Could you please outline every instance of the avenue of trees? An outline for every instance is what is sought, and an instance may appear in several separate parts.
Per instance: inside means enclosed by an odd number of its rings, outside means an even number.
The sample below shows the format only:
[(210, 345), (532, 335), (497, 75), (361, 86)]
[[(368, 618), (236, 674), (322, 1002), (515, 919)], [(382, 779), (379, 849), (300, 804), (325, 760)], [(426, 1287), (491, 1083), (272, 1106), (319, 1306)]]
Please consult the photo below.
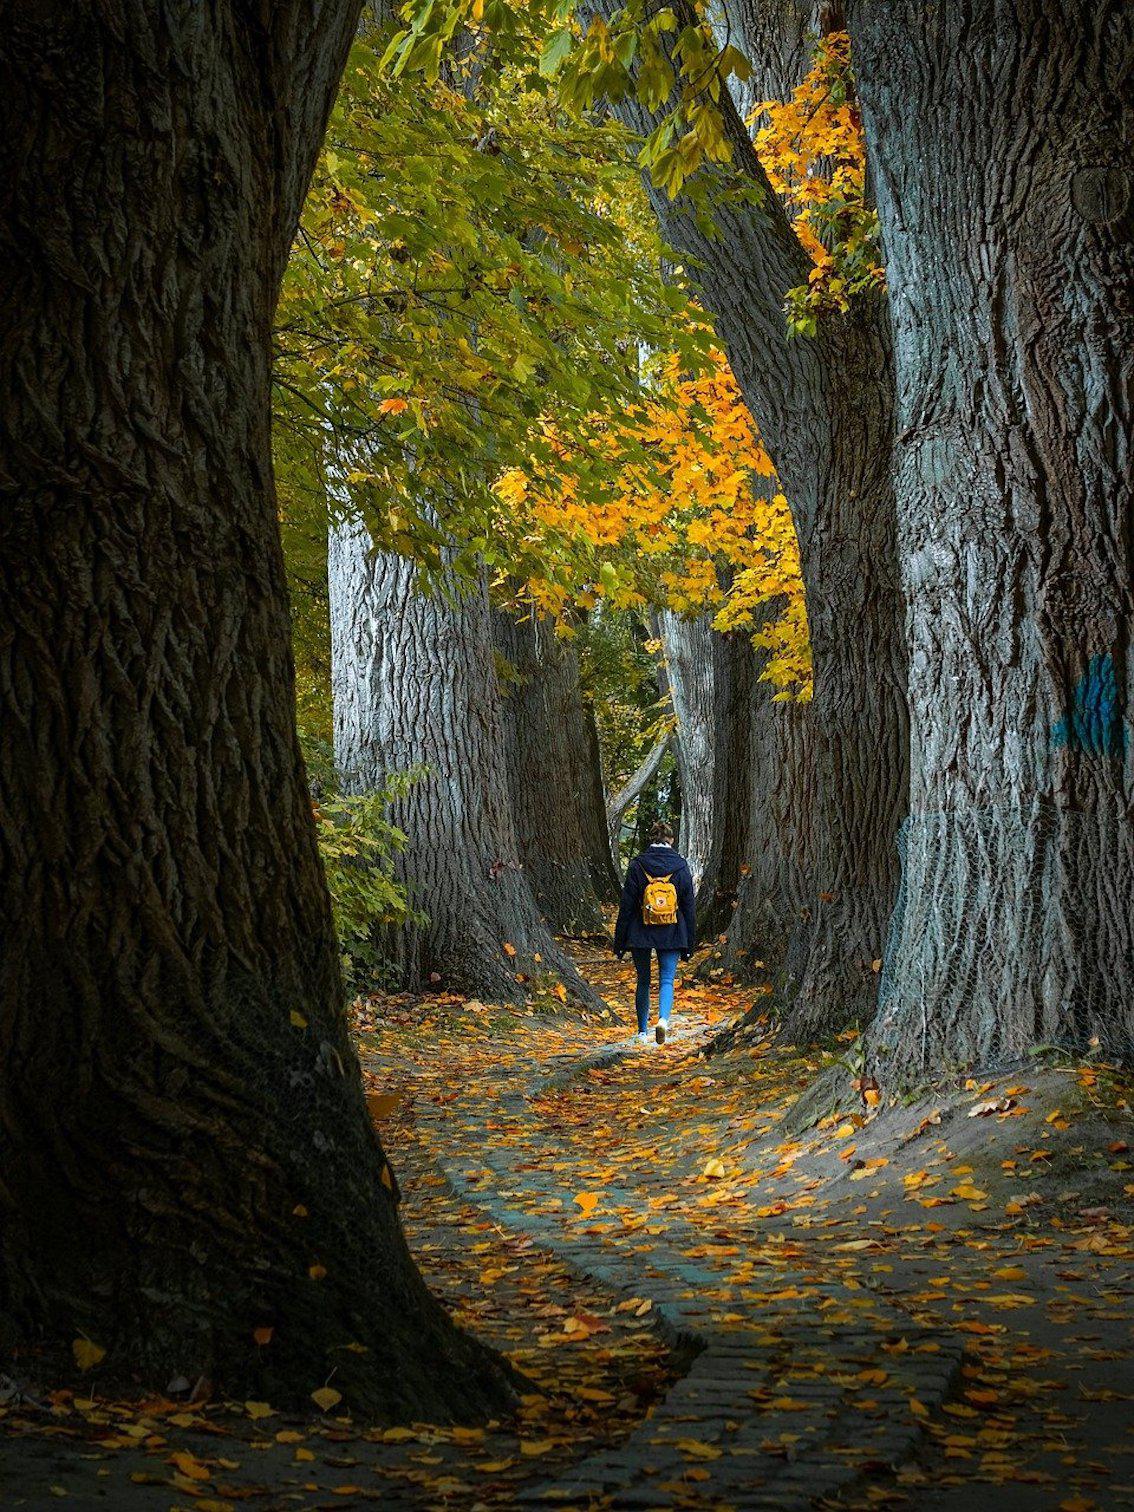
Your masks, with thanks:
[[(1122, 0), (728, 0), (722, 9), (436, 0), (403, 8), (279, 0), (269, 8), (52, 0), (6, 10), (2, 27), (5, 288), (0, 300), (3, 532), (0, 538), (0, 1342), (101, 1340), (147, 1384), (200, 1375), (286, 1406), (331, 1374), (350, 1409), (412, 1419), (477, 1415), (512, 1390), (504, 1367), (452, 1324), (423, 1286), (400, 1234), (397, 1181), (368, 1116), (344, 1006), (359, 969), (412, 992), (439, 983), (499, 1002), (540, 995), (601, 1006), (556, 937), (601, 935), (626, 852), (654, 813), (675, 817), (697, 881), (708, 969), (770, 984), (785, 1035), (808, 1042), (860, 1027), (867, 1066), (887, 1092), (1052, 1043), (1125, 1061), (1134, 1053), (1134, 828), (1131, 449), (1134, 378), (1134, 11)], [(326, 849), (384, 793), (369, 946), (343, 976), (344, 907)], [(275, 1330), (270, 1360), (250, 1342), (255, 1329)]]

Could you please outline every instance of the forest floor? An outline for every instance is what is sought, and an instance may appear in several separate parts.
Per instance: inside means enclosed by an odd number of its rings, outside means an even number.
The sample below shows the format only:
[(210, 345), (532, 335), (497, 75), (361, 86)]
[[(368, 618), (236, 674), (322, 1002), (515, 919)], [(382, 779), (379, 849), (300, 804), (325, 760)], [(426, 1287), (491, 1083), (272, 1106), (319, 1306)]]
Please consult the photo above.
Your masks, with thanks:
[[(88, 1396), (45, 1392), (38, 1408), (0, 1394), (0, 1505), (185, 1509), (390, 1507), (743, 1508), (869, 1507), (1081, 1511), (1134, 1505), (1134, 1087), (1107, 1068), (1043, 1058), (993, 1080), (956, 1082), (894, 1107), (870, 1106), (848, 1041), (839, 1054), (801, 1056), (757, 1028), (712, 1054), (712, 1036), (751, 1006), (754, 994), (724, 983), (680, 983), (676, 1033), (664, 1048), (630, 1039), (632, 974), (595, 948), (578, 947), (577, 959), (611, 1004), (609, 1017), (505, 1009), (454, 996), (366, 999), (354, 1012), (370, 1100), (402, 1186), (406, 1234), (427, 1279), (463, 1324), (506, 1355), (529, 1381), (514, 1417), (480, 1427), (369, 1428), (332, 1415), (293, 1419), (264, 1404), (104, 1401), (94, 1374)], [(829, 1105), (816, 1127), (798, 1133), (788, 1112), (821, 1071)]]

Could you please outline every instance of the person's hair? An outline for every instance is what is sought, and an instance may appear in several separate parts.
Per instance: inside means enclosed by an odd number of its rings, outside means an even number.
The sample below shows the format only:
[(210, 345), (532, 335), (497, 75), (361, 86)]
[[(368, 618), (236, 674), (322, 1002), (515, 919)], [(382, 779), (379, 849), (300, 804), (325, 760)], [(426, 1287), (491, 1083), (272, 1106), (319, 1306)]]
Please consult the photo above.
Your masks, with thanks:
[(653, 824), (650, 833), (651, 843), (674, 843), (674, 831), (670, 824), (662, 819)]

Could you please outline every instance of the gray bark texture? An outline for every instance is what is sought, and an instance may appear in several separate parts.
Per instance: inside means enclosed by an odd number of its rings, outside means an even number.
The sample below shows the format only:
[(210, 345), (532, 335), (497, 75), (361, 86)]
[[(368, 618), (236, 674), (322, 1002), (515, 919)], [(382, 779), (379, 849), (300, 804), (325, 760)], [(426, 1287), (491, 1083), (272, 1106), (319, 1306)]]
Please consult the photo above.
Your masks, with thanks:
[(754, 654), (747, 637), (721, 634), (712, 629), (711, 616), (684, 617), (663, 610), (658, 621), (675, 721), (673, 742), (682, 796), (680, 847), (689, 863), (697, 890), (698, 930), (702, 938), (714, 936), (731, 925), (747, 840), (749, 797), (748, 764)]
[[(395, 1416), (466, 1415), (501, 1397), (502, 1375), (429, 1298), (404, 1248), (393, 1182), (368, 1115), (343, 1009), (337, 950), (296, 733), (290, 634), (269, 440), (270, 327), (282, 270), (360, 7), (286, 0), (258, 14), (242, 7), (45, 0), (0, 10), (3, 293), (0, 297), (0, 993), (0, 1341), (46, 1348), (54, 1365), (82, 1335), (104, 1347), (111, 1376), (160, 1392), (172, 1376), (207, 1377), (226, 1393), (297, 1406), (331, 1373), (349, 1408)], [(257, 1326), (275, 1329), (270, 1347), (251, 1345)]]
[[(786, 1027), (798, 1039), (816, 1038), (870, 1016), (877, 982), (870, 963), (879, 957), (898, 878), (895, 838), (906, 800), (908, 737), (891, 457), (894, 419), (894, 382), (888, 317), (882, 301), (864, 302), (847, 317), (826, 319), (814, 340), (789, 339), (782, 305), (789, 290), (805, 282), (811, 265), (766, 181), (739, 113), (727, 98), (721, 104), (734, 161), (727, 170), (705, 170), (716, 183), (715, 235), (709, 235), (685, 198), (647, 187), (666, 240), (684, 255), (792, 506), (800, 543), (815, 672), (811, 713), (815, 806), (811, 814), (787, 814), (787, 823), (806, 825), (814, 867), (806, 915), (807, 963)], [(804, 71), (806, 30), (825, 18), (789, 0), (765, 6), (749, 5), (728, 18), (755, 66), (752, 97), (786, 98), (800, 78), (777, 75), (780, 62)], [(629, 100), (618, 111), (632, 128), (648, 132), (658, 119)], [(745, 202), (754, 188), (762, 198), (758, 207)], [(789, 838), (782, 849), (791, 854), (802, 848)], [(782, 40), (772, 49), (766, 43), (772, 29)], [(800, 921), (784, 918), (784, 928), (798, 928)]]
[(577, 1001), (602, 1006), (553, 939), (536, 906), (522, 863), (512, 812), (506, 736), (493, 649), (491, 615), (485, 583), (445, 585), (445, 591), (421, 592), (415, 566), (400, 556), (373, 551), (364, 526), (349, 521), (332, 529), (328, 545), (336, 760), (346, 789), (365, 793), (382, 785), (389, 775), (423, 765), (428, 773), (391, 807), (390, 817), (409, 837), (397, 869), (414, 905), (428, 914), (428, 923), (390, 931), (385, 943), (405, 986), (415, 991), (435, 973), (442, 982), (497, 1001), (521, 1001), (546, 978), (560, 979)]
[(1114, 0), (955, 0), (931, 5), (860, 0), (848, 8), (891, 287), (898, 383), (897, 532), (908, 613), (912, 765), (910, 817), (903, 833), (904, 874), (869, 1051), (881, 1075), (908, 1081), (953, 1067), (1011, 1057), (1042, 1041), (1128, 1058), (1134, 1048), (1134, 852), (1131, 741), (1131, 421), (1134, 370), (1134, 9)]
[(607, 832), (597, 736), (592, 712), (583, 704), (577, 658), (569, 645), (556, 637), (552, 624), (530, 611), (518, 616), (498, 609), (492, 616), (496, 649), (509, 666), (502, 704), (509, 787), (520, 857), (538, 906), (556, 934), (591, 935), (605, 927), (600, 905), (617, 901), (616, 880)]
[(722, 702), (723, 654), (719, 655), (710, 615), (690, 617), (663, 610), (658, 623), (675, 721), (673, 745), (683, 797), (680, 847), (689, 865), (695, 888), (700, 888), (703, 875), (715, 869), (714, 846), (719, 856), (720, 806), (716, 788), (715, 770), (724, 763), (725, 728)]
[(813, 910), (814, 842), (809, 820), (817, 810), (813, 715), (811, 703), (773, 702), (773, 687), (757, 680), (759, 665), (757, 661), (748, 693), (747, 791), (745, 802), (747, 826), (743, 841), (736, 909), (726, 935), (714, 948), (705, 965), (710, 973), (722, 968), (740, 982), (769, 983), (773, 997), (756, 1002), (755, 1013), (782, 1012), (795, 1002), (807, 967)]

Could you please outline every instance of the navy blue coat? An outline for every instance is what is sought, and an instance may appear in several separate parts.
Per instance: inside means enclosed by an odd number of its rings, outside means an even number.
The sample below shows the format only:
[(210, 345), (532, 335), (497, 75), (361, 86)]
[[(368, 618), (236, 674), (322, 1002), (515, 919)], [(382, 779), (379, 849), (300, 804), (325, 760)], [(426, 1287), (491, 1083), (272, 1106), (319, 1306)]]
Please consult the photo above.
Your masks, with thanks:
[[(692, 952), (696, 937), (693, 882), (687, 862), (671, 845), (652, 845), (630, 863), (623, 888), (614, 940), (614, 952), (619, 956), (629, 949), (646, 948)], [(642, 901), (648, 877), (670, 875), (677, 892), (678, 921), (670, 925), (645, 925), (642, 916)]]

